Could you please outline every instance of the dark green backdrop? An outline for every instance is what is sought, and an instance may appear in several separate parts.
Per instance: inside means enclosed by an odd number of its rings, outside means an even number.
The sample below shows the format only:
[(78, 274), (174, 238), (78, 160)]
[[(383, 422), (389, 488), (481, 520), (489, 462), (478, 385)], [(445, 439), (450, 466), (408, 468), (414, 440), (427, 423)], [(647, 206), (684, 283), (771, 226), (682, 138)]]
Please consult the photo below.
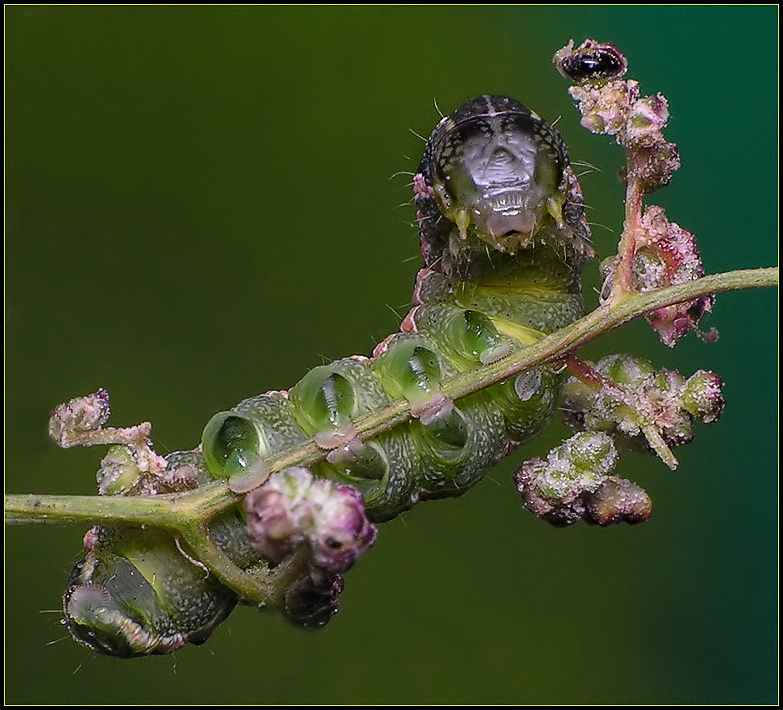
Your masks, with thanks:
[[(684, 167), (657, 200), (676, 221), (697, 234), (709, 272), (777, 263), (777, 7), (445, 7), (14, 7), (6, 8), (6, 488), (11, 491), (92, 493), (99, 451), (59, 451), (46, 437), (46, 421), (53, 405), (103, 385), (111, 391), (118, 425), (151, 419), (160, 451), (194, 446), (208, 417), (251, 394), (291, 385), (312, 365), (350, 353), (367, 351), (396, 326), (409, 301), (418, 250), (408, 176), (393, 174), (414, 169), (425, 136), (438, 120), (433, 98), (445, 112), (478, 93), (511, 93), (559, 125), (574, 158), (602, 168), (582, 181), (600, 253), (610, 254), (622, 215), (618, 148), (583, 131), (550, 57), (567, 39), (594, 36), (618, 43), (646, 92), (664, 91), (674, 112), (668, 136), (680, 145)], [(382, 528), (378, 543), (348, 577), (341, 612), (324, 632), (309, 634), (249, 609), (239, 609), (203, 648), (190, 647), (170, 657), (122, 661), (93, 656), (67, 639), (56, 612), (68, 571), (77, 559), (83, 529), (13, 528), (6, 536), (6, 702), (23, 703), (770, 703), (777, 695), (777, 294), (772, 291), (723, 295), (710, 321), (722, 336), (713, 346), (691, 337), (671, 352), (639, 323), (589, 348), (591, 355), (631, 348), (668, 367), (713, 369), (726, 378), (725, 418), (681, 451), (678, 473), (642, 456), (623, 460), (621, 473), (647, 484), (657, 507), (651, 522), (641, 527), (551, 529), (522, 510), (510, 480), (510, 460), (463, 499), (423, 505)], [(527, 456), (543, 454), (563, 431), (559, 427), (525, 449)]]

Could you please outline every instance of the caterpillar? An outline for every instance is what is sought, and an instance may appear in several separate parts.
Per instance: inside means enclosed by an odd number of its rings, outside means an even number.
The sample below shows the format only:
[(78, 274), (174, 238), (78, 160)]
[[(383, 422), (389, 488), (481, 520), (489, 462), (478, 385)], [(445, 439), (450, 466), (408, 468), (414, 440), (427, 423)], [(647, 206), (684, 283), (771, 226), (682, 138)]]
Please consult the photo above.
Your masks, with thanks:
[[(413, 184), (423, 264), (414, 284), (413, 306), (397, 331), (375, 347), (371, 357), (353, 356), (311, 369), (292, 389), (254, 396), (211, 418), (203, 432), (200, 452), (171, 454), (169, 467), (186, 463), (196, 471), (198, 483), (241, 476), (275, 454), (312, 438), (327, 456), (312, 468), (312, 475), (355, 487), (362, 495), (368, 518), (377, 522), (389, 520), (422, 500), (460, 495), (480, 480), (500, 457), (542, 431), (553, 415), (560, 389), (559, 375), (545, 368), (525, 372), (515, 378), (453, 402), (441, 393), (441, 383), (447, 378), (497, 360), (576, 320), (582, 314), (581, 271), (592, 252), (580, 188), (564, 143), (554, 127), (517, 101), (506, 96), (482, 96), (471, 100), (440, 121), (428, 140)], [(179, 552), (168, 534), (98, 528), (90, 538), (85, 559), (74, 568), (63, 600), (66, 624), (76, 640), (110, 655), (129, 656), (168, 652), (188, 642), (201, 643), (241, 599), (212, 578), (199, 578), (197, 566)], [(263, 563), (248, 546), (242, 516), (232, 510), (212, 525), (212, 534), (240, 568)], [(412, 420), (366, 442), (357, 436), (353, 421), (399, 399), (409, 402)]]
[[(376, 346), (372, 358), (350, 357), (313, 369), (287, 393), (269, 393), (246, 400), (230, 411), (217, 414), (205, 427), (202, 444), (206, 466), (215, 478), (236, 475), (256, 462), (312, 437), (331, 451), (325, 462), (314, 467), (317, 475), (356, 487), (363, 494), (368, 514), (376, 521), (388, 520), (422, 499), (458, 495), (477, 482), (506, 450), (538, 433), (549, 420), (557, 391), (554, 376), (545, 372), (526, 373), (514, 381), (452, 404), (439, 394), (442, 379), (495, 360), (578, 318), (582, 312), (580, 274), (589, 236), (576, 180), (570, 168), (564, 143), (554, 128), (516, 101), (507, 97), (482, 96), (465, 104), (439, 124), (428, 141), (414, 183), (424, 267), (417, 276), (412, 309), (403, 320), (400, 331)], [(347, 447), (352, 421), (399, 398), (409, 401), (416, 419), (373, 441)]]

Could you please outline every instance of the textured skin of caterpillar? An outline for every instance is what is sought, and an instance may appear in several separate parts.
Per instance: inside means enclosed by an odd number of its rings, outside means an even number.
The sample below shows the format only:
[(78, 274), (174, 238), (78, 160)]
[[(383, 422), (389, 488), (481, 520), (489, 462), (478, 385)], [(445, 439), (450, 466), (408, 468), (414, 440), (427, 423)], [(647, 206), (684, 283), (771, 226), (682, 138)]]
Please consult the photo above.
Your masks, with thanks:
[[(483, 95), (468, 102), (440, 122), (428, 140), (413, 184), (424, 266), (417, 275), (412, 307), (397, 332), (376, 346), (372, 357), (354, 356), (312, 369), (289, 392), (270, 392), (246, 400), (212, 418), (203, 431), (201, 451), (169, 456), (170, 468), (186, 463), (198, 470), (198, 481), (241, 475), (273, 455), (312, 438), (327, 453), (325, 460), (312, 468), (313, 474), (360, 490), (368, 516), (375, 522), (389, 520), (421, 500), (460, 495), (480, 480), (499, 459), (543, 429), (552, 417), (560, 391), (559, 376), (545, 368), (525, 372), (514, 379), (453, 402), (444, 397), (439, 387), (446, 378), (498, 360), (583, 315), (580, 276), (585, 258), (592, 256), (581, 193), (561, 137), (552, 126), (512, 98)], [(64, 599), (65, 622), (75, 639), (97, 651), (125, 657), (168, 652), (187, 642), (201, 643), (241, 600), (185, 557), (166, 533), (93, 529), (85, 559), (74, 568)], [(266, 563), (250, 551), (242, 518), (232, 511), (210, 526), (220, 545), (242, 569)], [(367, 442), (359, 439), (351, 422), (393, 401), (409, 401), (412, 420)]]

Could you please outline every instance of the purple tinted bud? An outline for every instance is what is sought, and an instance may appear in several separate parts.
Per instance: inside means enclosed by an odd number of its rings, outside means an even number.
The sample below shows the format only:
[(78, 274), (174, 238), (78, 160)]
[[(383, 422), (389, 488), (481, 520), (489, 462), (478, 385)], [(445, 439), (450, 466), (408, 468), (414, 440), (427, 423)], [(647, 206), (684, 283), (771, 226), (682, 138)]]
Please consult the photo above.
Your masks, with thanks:
[(374, 543), (377, 529), (368, 521), (364, 510), (363, 499), (356, 489), (349, 486), (340, 486), (334, 489), (328, 500), (324, 502), (319, 513), (314, 517), (312, 530), (307, 533), (312, 551), (313, 562), (316, 566), (332, 572), (345, 572), (352, 566), (359, 555)]
[(107, 421), (110, 415), (109, 396), (107, 391), (101, 388), (94, 393), (82, 397), (78, 397), (58, 406), (54, 411), (49, 421), (49, 433), (59, 446), (66, 448), (82, 444), (80, 435), (100, 429)]
[(705, 424), (711, 424), (718, 420), (725, 406), (725, 401), (722, 394), (722, 379), (712, 372), (699, 370), (690, 377), (685, 383), (682, 398), (682, 406), (695, 418)]
[(614, 476), (609, 476), (594, 493), (585, 495), (584, 499), (586, 504), (585, 519), (593, 523), (603, 526), (617, 522), (626, 522), (632, 524), (644, 522), (649, 518), (652, 512), (652, 502), (647, 493), (639, 486), (625, 479)]
[(515, 474), (515, 481), (525, 508), (537, 517), (541, 518), (554, 525), (563, 526), (569, 525), (582, 518), (585, 509), (584, 502), (576, 492), (564, 498), (554, 499), (544, 494), (537, 484), (537, 479), (542, 475), (544, 463), (541, 459), (533, 459), (523, 463)]
[(524, 462), (514, 476), (517, 487), (525, 506), (529, 511), (555, 525), (569, 525), (583, 517), (585, 513), (584, 495), (597, 491), (617, 462), (617, 453), (611, 438), (606, 434), (594, 432), (584, 432), (573, 436), (551, 451), (545, 461), (537, 458)]
[(679, 372), (663, 368), (656, 371), (650, 361), (624, 354), (617, 354), (603, 358), (593, 366), (583, 362), (585, 372), (592, 371), (595, 376), (589, 380), (584, 373), (570, 377), (563, 386), (563, 422), (573, 430), (590, 430), (607, 432), (636, 448), (659, 451), (649, 437), (651, 430), (656, 431), (667, 446), (678, 446), (688, 442), (694, 437), (693, 420), (708, 424), (717, 420), (724, 406), (720, 378), (711, 372), (699, 371), (686, 380)]
[(245, 504), (248, 516), (248, 537), (258, 552), (274, 562), (280, 562), (302, 544), (307, 544), (312, 565), (330, 573), (347, 572), (363, 551), (374, 543), (376, 531), (367, 519), (361, 495), (351, 486), (339, 486), (324, 479), (315, 479), (306, 468), (292, 468), (272, 476), (266, 484), (247, 495)]
[(665, 126), (669, 118), (668, 101), (660, 94), (639, 99), (632, 107), (626, 130), (626, 136), (629, 142), (638, 143), (642, 145), (651, 145), (661, 140), (660, 132)]
[(247, 533), (252, 546), (263, 556), (273, 562), (280, 562), (291, 553), (303, 541), (304, 536), (296, 516), (291, 507), (290, 502), (281, 491), (261, 487), (250, 492), (245, 499), (245, 506), (247, 513)]
[[(649, 291), (673, 285), (688, 283), (704, 276), (704, 270), (694, 236), (674, 223), (669, 222), (662, 207), (650, 206), (643, 215), (633, 265), (633, 283), (635, 288), (642, 292)], [(673, 347), (679, 339), (689, 331), (697, 329), (698, 324), (704, 314), (711, 311), (715, 296), (708, 296), (659, 309), (646, 318), (666, 346)]]
[(581, 116), (581, 125), (592, 133), (599, 134), (616, 135), (625, 129), (632, 107), (638, 96), (638, 83), (632, 80), (623, 81), (617, 80), (606, 83), (599, 87), (592, 85), (570, 87), (569, 93), (574, 100), (578, 102), (578, 106)]
[(580, 519), (603, 526), (615, 522), (637, 523), (647, 521), (652, 511), (652, 502), (644, 490), (629, 481), (610, 474), (617, 461), (617, 453), (610, 437), (605, 434), (592, 432), (577, 435), (567, 440), (550, 452), (546, 460), (534, 459), (523, 463), (515, 475), (515, 481), (526, 508), (537, 516), (554, 525), (562, 526), (569, 525)]

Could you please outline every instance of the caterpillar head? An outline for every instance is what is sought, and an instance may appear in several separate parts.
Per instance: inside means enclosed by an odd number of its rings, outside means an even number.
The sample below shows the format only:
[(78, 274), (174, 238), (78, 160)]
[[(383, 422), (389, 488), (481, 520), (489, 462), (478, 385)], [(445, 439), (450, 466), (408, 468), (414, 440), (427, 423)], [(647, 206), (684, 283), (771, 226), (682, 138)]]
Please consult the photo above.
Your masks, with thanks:
[(487, 244), (497, 251), (513, 253), (542, 241), (588, 239), (589, 232), (582, 216), (581, 199), (562, 138), (552, 126), (514, 99), (501, 96), (481, 96), (468, 102), (440, 122), (427, 143), (415, 189), (425, 258), (431, 264), (441, 251), (448, 246), (452, 254), (466, 247), (484, 250)]

